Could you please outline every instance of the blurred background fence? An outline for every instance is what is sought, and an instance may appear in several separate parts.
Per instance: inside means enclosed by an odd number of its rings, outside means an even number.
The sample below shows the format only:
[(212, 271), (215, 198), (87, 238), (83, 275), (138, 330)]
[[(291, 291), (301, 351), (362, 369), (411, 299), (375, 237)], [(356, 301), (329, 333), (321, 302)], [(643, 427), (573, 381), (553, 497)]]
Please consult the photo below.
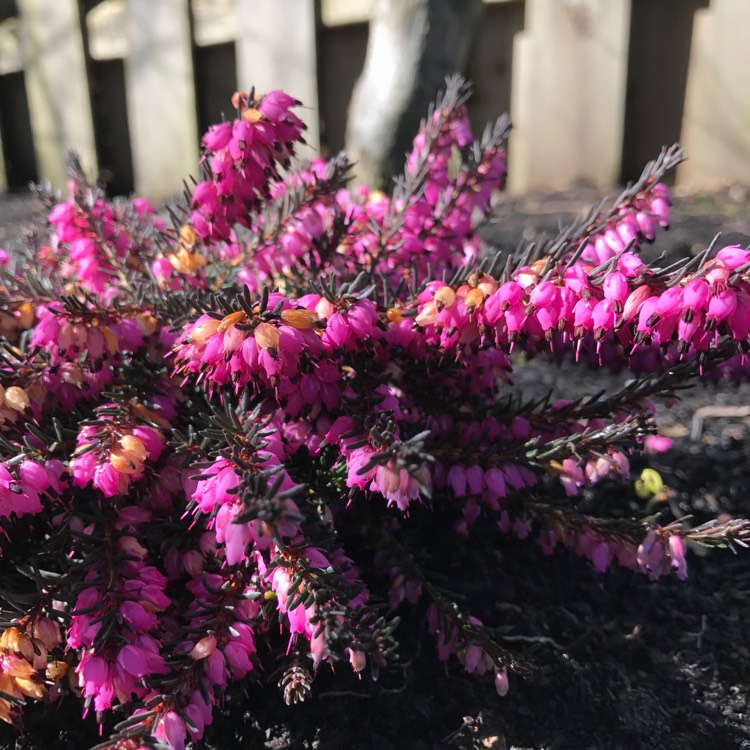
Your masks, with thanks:
[[(378, 0), (0, 0), (0, 189), (22, 189), (31, 181), (48, 178), (56, 188), (65, 184), (65, 148), (76, 148), (89, 172), (101, 174), (114, 194), (134, 191), (158, 199), (178, 189), (184, 176), (197, 171), (200, 132), (232, 109), (228, 99), (236, 88), (285, 89), (305, 103), (310, 145), (325, 156), (343, 148), (348, 101), (365, 61), (370, 16)], [(750, 0), (486, 0), (466, 71), (475, 91), (469, 107), (477, 129), (509, 109), (515, 124), (510, 146), (511, 190), (559, 186), (580, 179), (606, 185), (636, 177), (644, 163), (665, 145), (681, 139), (689, 156), (676, 180), (706, 187), (720, 181), (750, 181)]]

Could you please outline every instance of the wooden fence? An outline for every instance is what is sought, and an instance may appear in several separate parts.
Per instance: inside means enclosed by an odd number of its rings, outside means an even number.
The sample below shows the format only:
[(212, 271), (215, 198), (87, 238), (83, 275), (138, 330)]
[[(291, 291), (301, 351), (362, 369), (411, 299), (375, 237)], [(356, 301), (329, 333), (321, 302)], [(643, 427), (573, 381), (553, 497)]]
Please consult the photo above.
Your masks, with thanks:
[[(365, 59), (368, 17), (375, 0), (15, 0), (16, 12), (0, 21), (0, 191), (43, 177), (59, 188), (65, 184), (65, 149), (76, 148), (89, 172), (103, 174), (113, 192), (137, 191), (157, 199), (177, 189), (185, 175), (196, 172), (199, 132), (229, 109), (228, 98), (236, 87), (284, 88), (305, 102), (310, 145), (325, 154), (343, 147), (347, 101)], [(515, 121), (510, 150), (511, 190), (558, 186), (580, 179), (604, 185), (633, 177), (663, 144), (682, 139), (689, 157), (676, 178), (702, 187), (726, 180), (750, 183), (750, 0), (488, 0), (466, 74), (475, 82), (470, 111), (477, 127), (509, 108)]]

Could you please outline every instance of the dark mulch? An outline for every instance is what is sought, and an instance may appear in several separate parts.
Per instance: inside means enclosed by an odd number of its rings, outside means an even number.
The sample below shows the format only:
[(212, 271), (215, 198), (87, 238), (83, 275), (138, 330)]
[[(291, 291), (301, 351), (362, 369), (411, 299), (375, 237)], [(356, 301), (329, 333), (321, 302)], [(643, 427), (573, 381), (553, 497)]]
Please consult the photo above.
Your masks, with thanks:
[[(471, 557), (471, 568), (453, 572), (453, 588), (472, 590), (471, 579), (484, 576), (493, 582), (493, 597), (480, 603), (481, 615), (502, 625), (503, 643), (524, 655), (535, 667), (526, 678), (512, 678), (509, 695), (498, 699), (490, 682), (472, 678), (453, 663), (447, 669), (436, 663), (432, 643), (406, 611), (400, 632), (402, 661), (374, 682), (369, 675), (358, 681), (347, 668), (322, 670), (311, 699), (299, 706), (285, 707), (277, 690), (254, 687), (231, 693), (200, 748), (290, 750), (307, 748), (367, 750), (455, 748), (613, 749), (648, 748), (750, 748), (750, 554), (719, 550), (690, 556), (690, 578), (684, 584), (672, 578), (653, 583), (629, 571), (616, 569), (597, 576), (586, 562), (562, 551), (546, 559), (534, 544), (504, 537), (490, 555)], [(741, 416), (707, 417), (697, 440), (690, 437), (695, 411), (709, 403), (721, 407), (750, 405), (750, 385), (736, 389), (696, 388), (662, 416), (677, 444), (674, 450), (651, 460), (676, 495), (673, 502), (680, 514), (694, 513), (697, 523), (717, 514), (747, 515), (750, 511), (750, 419)], [(750, 234), (749, 192), (737, 188), (717, 194), (689, 196), (677, 202), (672, 230), (658, 242), (657, 251), (687, 255), (703, 248), (721, 227), (733, 233), (726, 240), (737, 241)], [(80, 704), (69, 702), (58, 706), (28, 710), (25, 735), (17, 737), (10, 728), (0, 727), (0, 748), (46, 749), (85, 748), (97, 740), (93, 721), (79, 721)], [(498, 210), (498, 221), (490, 231), (499, 246), (514, 246), (522, 235), (533, 239), (532, 227), (556, 228), (556, 214), (574, 215), (594, 193), (584, 188), (564, 193), (529, 195), (506, 201)], [(596, 391), (617, 381), (613, 376), (583, 372), (577, 367), (550, 368), (534, 362), (520, 369), (517, 380), (567, 396)], [(583, 498), (582, 510), (594, 513), (641, 514), (646, 512), (627, 485), (604, 485)], [(0, 203), (0, 224), (19, 215), (19, 206)]]

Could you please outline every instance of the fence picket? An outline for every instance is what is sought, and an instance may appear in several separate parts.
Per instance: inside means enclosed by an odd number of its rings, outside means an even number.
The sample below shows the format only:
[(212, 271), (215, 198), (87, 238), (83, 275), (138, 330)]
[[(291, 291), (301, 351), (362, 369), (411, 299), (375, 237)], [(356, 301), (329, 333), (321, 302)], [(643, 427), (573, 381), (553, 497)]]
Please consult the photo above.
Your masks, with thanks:
[(182, 0), (129, 0), (127, 8), (128, 42), (129, 53), (125, 60), (125, 73), (128, 114), (136, 192), (152, 198), (165, 198), (165, 192), (177, 189), (187, 174), (197, 174), (198, 148), (195, 95), (191, 54), (191, 38), (187, 3)]
[(0, 132), (0, 194), (6, 192), (8, 188), (5, 165), (3, 149), (2, 132)]
[(255, 86), (259, 92), (282, 88), (304, 103), (308, 110), (302, 115), (308, 126), (306, 138), (311, 147), (317, 151), (319, 144), (317, 73), (314, 0), (237, 0), (238, 27), (237, 34), (237, 52), (238, 80), (241, 87)]
[(750, 26), (750, 2), (746, 0), (713, 0), (709, 8), (697, 12), (695, 18), (682, 131), (682, 139), (688, 158), (679, 168), (678, 176), (682, 181), (704, 184), (735, 180), (750, 184), (750, 77), (750, 46), (746, 37)]
[(65, 184), (67, 173), (65, 158), (69, 147), (77, 151), (85, 168), (92, 173), (96, 173), (97, 163), (90, 103), (77, 4), (76, 0), (17, 0), (21, 21), (23, 53), (29, 109), (39, 173), (57, 189), (61, 189)]
[(631, 0), (527, 0), (525, 30), (515, 39), (511, 107), (514, 129), (510, 153), (510, 187), (516, 190), (567, 183), (580, 176), (599, 184), (613, 184), (619, 177), (624, 117), (630, 4)]
[[(128, 125), (136, 191), (157, 199), (178, 188), (185, 174), (197, 174), (198, 147), (197, 98), (193, 64), (193, 43), (202, 54), (226, 46), (221, 58), (224, 68), (236, 59), (237, 82), (244, 89), (254, 84), (259, 92), (283, 88), (304, 102), (309, 144), (319, 150), (321, 116), (328, 124), (326, 146), (331, 147), (332, 120), (343, 117), (344, 108), (331, 92), (344, 64), (350, 82), (360, 69), (364, 23), (376, 0), (103, 0), (87, 15), (90, 54), (96, 62), (124, 58)], [(581, 177), (602, 185), (618, 181), (624, 148), (633, 148), (623, 141), (628, 54), (637, 54), (641, 14), (630, 15), (636, 0), (484, 0), (488, 3), (507, 3), (518, 25), (521, 13), (525, 13), (525, 29), (516, 36), (511, 60), (492, 70), (476, 69), (477, 85), (488, 101), (500, 91), (510, 97), (514, 128), (510, 151), (510, 189), (559, 186)], [(18, 165), (63, 188), (66, 176), (65, 155), (67, 148), (77, 149), (88, 172), (96, 174), (97, 160), (79, 13), (79, 0), (17, 0), (19, 16), (0, 23), (0, 76), (24, 73), (31, 131), (24, 154), (7, 145), (28, 131), (25, 111), (5, 120), (6, 158), (0, 152), (0, 193), (8, 188), (8, 180), (19, 184)], [(678, 181), (701, 185), (730, 180), (750, 183), (750, 48), (744, 38), (750, 25), (750, 0), (711, 0), (709, 7), (696, 12), (683, 113), (682, 106), (685, 74), (675, 83), (676, 64), (665, 74), (659, 69), (649, 79), (649, 86), (682, 87), (663, 105), (673, 114), (672, 131), (682, 118), (682, 137), (689, 159), (677, 172)], [(630, 68), (629, 95), (643, 101), (645, 65)], [(650, 30), (651, 47), (669, 46), (672, 26)], [(26, 97), (10, 97), (7, 86), (0, 106), (26, 108)], [(688, 23), (698, 0), (676, 7), (682, 24)], [(479, 30), (481, 44), (499, 44), (486, 23)], [(317, 85), (318, 74), (326, 78), (322, 108)], [(316, 36), (317, 8), (324, 33)], [(232, 75), (223, 77), (228, 91), (235, 84)], [(346, 36), (350, 31), (357, 37), (353, 45)], [(193, 12), (192, 40), (189, 12)]]

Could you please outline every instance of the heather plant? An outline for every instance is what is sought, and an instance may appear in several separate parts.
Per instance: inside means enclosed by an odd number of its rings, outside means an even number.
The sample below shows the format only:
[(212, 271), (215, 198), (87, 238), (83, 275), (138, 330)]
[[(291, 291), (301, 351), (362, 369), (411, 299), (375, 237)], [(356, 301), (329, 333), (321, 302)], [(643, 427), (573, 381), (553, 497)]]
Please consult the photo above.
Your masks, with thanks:
[[(73, 161), (67, 197), (60, 203), (50, 195), (48, 223), (2, 259), (0, 438), (1, 581), (0, 719), (20, 724), (24, 703), (76, 695), (109, 737), (98, 748), (182, 747), (201, 737), (230, 685), (252, 678), (277, 684), (289, 704), (305, 699), (317, 673), (337, 663), (374, 679), (397, 658), (398, 611), (409, 606), (422, 615), (440, 660), (456, 660), (504, 695), (530, 664), (498, 643), (492, 631), (434, 570), (464, 568), (471, 540), (500, 547), (506, 534), (535, 540), (546, 556), (559, 546), (588, 559), (596, 574), (618, 564), (649, 576), (685, 576), (688, 545), (742, 546), (750, 530), (746, 520), (714, 521), (695, 527), (661, 513), (641, 518), (594, 518), (577, 511), (577, 494), (607, 477), (629, 493), (629, 464), (655, 435), (655, 399), (669, 400), (696, 378), (744, 378), (750, 328), (750, 249), (716, 246), (667, 268), (642, 262), (637, 251), (669, 224), (670, 195), (661, 178), (682, 158), (679, 148), (666, 149), (612, 204), (602, 203), (555, 237), (508, 252), (488, 247), (479, 233), (506, 175), (506, 117), (474, 142), (465, 107), (467, 88), (456, 78), (427, 115), (392, 194), (345, 187), (352, 166), (345, 159), (298, 161), (305, 127), (293, 110), (299, 103), (282, 92), (234, 95), (235, 119), (210, 128), (203, 139), (202, 179), (186, 186), (184, 199), (161, 216), (143, 198), (110, 202)], [(553, 396), (526, 400), (512, 388), (513, 369), (528, 358), (633, 372), (622, 389), (574, 400)]]

